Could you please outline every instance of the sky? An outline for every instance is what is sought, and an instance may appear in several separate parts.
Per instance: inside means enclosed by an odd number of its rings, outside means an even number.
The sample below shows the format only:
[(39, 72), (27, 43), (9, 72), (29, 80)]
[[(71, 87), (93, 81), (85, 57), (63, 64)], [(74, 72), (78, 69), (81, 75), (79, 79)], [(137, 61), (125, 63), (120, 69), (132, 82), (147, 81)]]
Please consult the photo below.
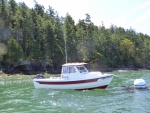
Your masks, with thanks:
[[(59, 16), (66, 17), (66, 15), (67, 13), (71, 15), (76, 24), (79, 20), (87, 18), (85, 14), (87, 13), (90, 15), (91, 19), (91, 20), (95, 25), (100, 26), (103, 24), (106, 28), (108, 28), (112, 25), (114, 25), (118, 27), (122, 27), (125, 29), (129, 29), (131, 28), (135, 30), (135, 32), (140, 33), (146, 34), (150, 36), (150, 0), (36, 0), (37, 2), (45, 7), (46, 10), (50, 5), (54, 10), (58, 12)], [(25, 2), (26, 5), (30, 8), (34, 7), (34, 0), (14, 0), (18, 3), (21, 2)]]

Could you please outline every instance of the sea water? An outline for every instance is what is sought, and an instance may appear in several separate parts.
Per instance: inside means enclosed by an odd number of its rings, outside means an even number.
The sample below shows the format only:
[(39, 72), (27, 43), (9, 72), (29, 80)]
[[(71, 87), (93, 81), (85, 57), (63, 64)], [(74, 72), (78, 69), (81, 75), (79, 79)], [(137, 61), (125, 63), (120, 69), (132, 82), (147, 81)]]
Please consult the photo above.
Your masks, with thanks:
[(110, 85), (106, 89), (86, 90), (82, 91), (70, 90), (62, 90), (40, 89), (35, 89), (32, 82), (33, 76), (28, 76), (24, 77), (20, 75), (19, 77), (17, 76), (12, 75), (7, 77), (1, 77), (0, 80), (0, 113), (146, 113), (150, 112), (150, 89), (144, 89), (140, 90), (136, 89), (128, 89), (124, 87), (133, 85), (134, 80), (138, 78), (143, 78), (146, 82), (148, 87), (150, 87), (150, 71), (129, 71), (127, 72), (110, 72), (114, 74), (116, 74), (115, 75)]

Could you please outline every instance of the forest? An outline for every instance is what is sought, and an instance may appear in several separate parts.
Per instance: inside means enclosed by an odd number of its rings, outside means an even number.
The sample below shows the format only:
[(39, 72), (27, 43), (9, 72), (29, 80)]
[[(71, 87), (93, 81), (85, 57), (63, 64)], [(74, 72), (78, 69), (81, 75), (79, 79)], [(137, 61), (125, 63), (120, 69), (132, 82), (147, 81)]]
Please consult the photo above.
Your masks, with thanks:
[(150, 36), (146, 34), (141, 33), (137, 33), (133, 28), (125, 29), (121, 27), (118, 27), (113, 24), (107, 29), (102, 21), (99, 26), (95, 25), (91, 20), (90, 14), (85, 14), (85, 19), (80, 19), (76, 24), (71, 15), (66, 12), (66, 17), (60, 17), (58, 12), (54, 10), (50, 5), (48, 9), (46, 9), (35, 1), (34, 8), (30, 8), (23, 2), (18, 3), (14, 0), (1, 0), (0, 3), (0, 68), (9, 72), (30, 71), (41, 71), (60, 72), (61, 65), (67, 62), (86, 62), (100, 69), (111, 68), (132, 68), (137, 69), (139, 68), (150, 69)]

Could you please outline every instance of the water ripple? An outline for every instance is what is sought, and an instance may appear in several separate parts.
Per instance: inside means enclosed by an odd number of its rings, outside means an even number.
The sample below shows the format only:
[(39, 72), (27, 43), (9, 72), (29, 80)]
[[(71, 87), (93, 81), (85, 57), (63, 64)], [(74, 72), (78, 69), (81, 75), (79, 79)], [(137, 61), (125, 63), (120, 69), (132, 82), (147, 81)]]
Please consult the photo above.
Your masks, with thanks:
[(123, 87), (120, 86), (127, 86), (131, 85), (135, 78), (141, 78), (145, 79), (148, 84), (150, 83), (150, 72), (138, 72), (134, 71), (132, 72), (128, 72), (122, 73), (118, 72), (114, 73), (118, 76), (114, 77), (114, 78), (112, 82), (108, 88), (104, 90), (81, 91), (71, 90), (61, 90), (39, 89), (35, 89), (33, 85), (32, 80), (31, 78), (25, 79), (12, 78), (6, 79), (0, 79), (0, 84), (1, 88), (0, 89), (1, 93), (0, 94), (0, 112), (3, 113), (9, 112), (12, 113), (42, 113), (81, 113), (79, 112), (86, 113), (107, 113), (116, 112), (127, 113), (131, 112), (140, 113), (144, 113), (150, 112), (149, 106), (150, 102), (150, 90), (126, 90), (125, 91)]

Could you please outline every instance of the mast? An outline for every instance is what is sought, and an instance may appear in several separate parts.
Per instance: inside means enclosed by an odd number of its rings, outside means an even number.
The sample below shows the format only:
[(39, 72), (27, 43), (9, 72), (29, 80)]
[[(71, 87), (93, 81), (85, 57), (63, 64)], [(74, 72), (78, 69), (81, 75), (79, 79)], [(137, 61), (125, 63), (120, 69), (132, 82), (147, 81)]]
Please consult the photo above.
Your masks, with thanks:
[(66, 37), (65, 40), (65, 50), (66, 62), (67, 64), (67, 52), (66, 41)]

